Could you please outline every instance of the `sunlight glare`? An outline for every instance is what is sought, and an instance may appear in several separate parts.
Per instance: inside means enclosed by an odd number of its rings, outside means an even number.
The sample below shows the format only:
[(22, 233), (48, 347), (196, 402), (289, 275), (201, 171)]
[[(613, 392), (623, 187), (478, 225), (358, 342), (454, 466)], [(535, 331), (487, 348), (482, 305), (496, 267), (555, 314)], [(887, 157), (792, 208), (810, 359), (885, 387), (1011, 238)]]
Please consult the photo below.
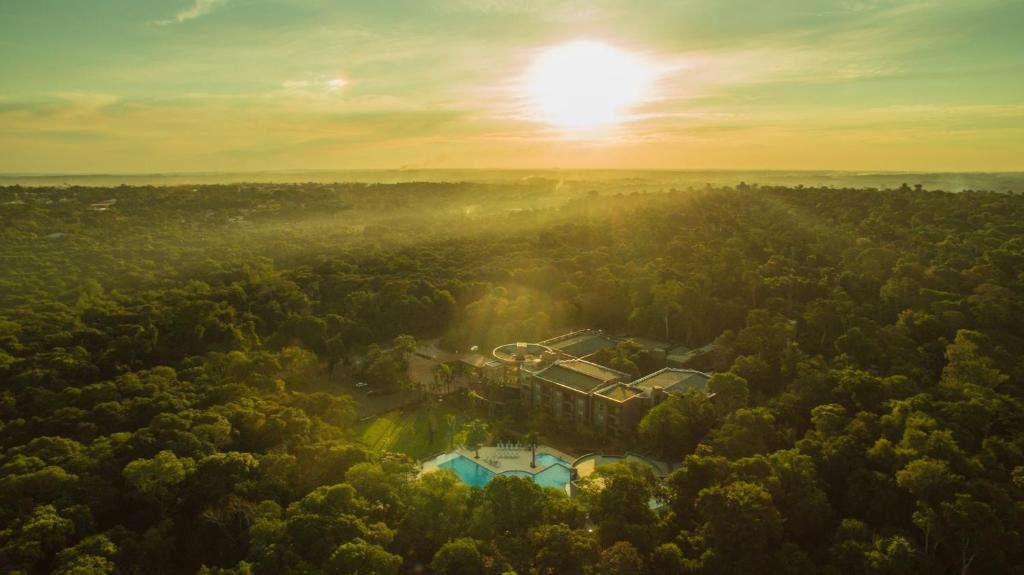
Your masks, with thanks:
[(535, 60), (527, 73), (526, 90), (535, 119), (567, 130), (590, 130), (620, 123), (628, 119), (627, 113), (647, 99), (655, 76), (652, 66), (638, 55), (626, 52), (604, 43), (592, 41), (576, 41), (545, 49)]

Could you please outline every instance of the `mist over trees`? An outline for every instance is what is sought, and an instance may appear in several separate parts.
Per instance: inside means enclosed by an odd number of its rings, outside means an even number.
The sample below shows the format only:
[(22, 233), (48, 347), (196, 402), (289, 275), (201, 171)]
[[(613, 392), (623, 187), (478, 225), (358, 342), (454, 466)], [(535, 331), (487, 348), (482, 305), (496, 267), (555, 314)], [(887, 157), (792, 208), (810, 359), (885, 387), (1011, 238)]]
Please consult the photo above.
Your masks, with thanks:
[[(532, 179), (488, 184), (256, 184), (162, 187), (0, 188), (0, 568), (23, 573), (559, 573), (1007, 573), (1024, 569), (1024, 197), (988, 192), (740, 186), (639, 194)], [(697, 357), (697, 366), (712, 372), (713, 402), (702, 395), (676, 396), (651, 410), (636, 430), (634, 449), (679, 464), (663, 481), (636, 467), (612, 466), (576, 499), (519, 478), (499, 477), (479, 491), (446, 472), (418, 477), (408, 456), (377, 453), (356, 441), (354, 401), (324, 373), (399, 388), (406, 385), (405, 357), (419, 339), (435, 338), (454, 349), (538, 340), (582, 326), (714, 349)], [(638, 351), (624, 346), (601, 359), (619, 370), (651, 371)]]

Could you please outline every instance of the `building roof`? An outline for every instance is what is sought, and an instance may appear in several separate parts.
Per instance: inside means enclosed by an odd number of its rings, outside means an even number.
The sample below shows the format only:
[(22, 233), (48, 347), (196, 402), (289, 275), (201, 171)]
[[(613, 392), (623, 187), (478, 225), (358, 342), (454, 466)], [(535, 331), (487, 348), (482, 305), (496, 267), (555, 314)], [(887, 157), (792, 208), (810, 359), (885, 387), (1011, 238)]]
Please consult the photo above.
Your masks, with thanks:
[(497, 347), (493, 350), (492, 355), (498, 360), (508, 364), (519, 363), (534, 363), (540, 361), (547, 352), (552, 352), (551, 348), (544, 345), (535, 343), (518, 342), (501, 345)]
[(546, 344), (551, 348), (569, 355), (580, 358), (591, 355), (603, 349), (614, 348), (617, 344), (609, 337), (599, 333), (590, 331), (584, 331), (557, 337), (542, 343)]
[(690, 349), (685, 346), (680, 346), (669, 351), (667, 355), (667, 360), (670, 364), (681, 365), (685, 364), (699, 355), (713, 350), (715, 346), (713, 342), (702, 347), (695, 349)]
[(475, 368), (482, 368), (493, 360), (478, 353), (469, 353), (463, 355), (458, 358), (458, 361)]
[(618, 383), (598, 391), (597, 394), (617, 401), (622, 402), (641, 394), (641, 390), (630, 385)]
[(633, 343), (648, 351), (661, 351), (666, 352), (673, 346), (666, 342), (656, 340), (637, 336), (630, 336), (626, 340)]
[(680, 393), (688, 389), (699, 391), (704, 391), (710, 375), (691, 369), (665, 368), (635, 381), (631, 384), (648, 391), (660, 386), (666, 393)]
[(554, 383), (566, 386), (582, 392), (590, 392), (613, 381), (628, 379), (630, 375), (616, 370), (581, 360), (557, 361), (550, 366), (535, 373), (535, 377)]
[(428, 342), (418, 346), (414, 352), (414, 354), (424, 358), (436, 361), (447, 362), (456, 360), (458, 356), (456, 354), (440, 349), (434, 342)]

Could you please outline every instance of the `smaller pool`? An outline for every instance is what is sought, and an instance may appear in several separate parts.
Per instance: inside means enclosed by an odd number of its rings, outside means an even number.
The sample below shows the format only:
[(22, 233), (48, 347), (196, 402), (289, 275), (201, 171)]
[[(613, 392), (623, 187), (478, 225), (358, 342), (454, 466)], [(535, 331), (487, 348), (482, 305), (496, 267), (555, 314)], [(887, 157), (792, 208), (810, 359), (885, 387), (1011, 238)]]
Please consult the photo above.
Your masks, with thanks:
[(450, 469), (454, 471), (464, 483), (482, 488), (493, 478), (495, 474), (486, 468), (478, 464), (471, 459), (461, 455), (438, 465), (439, 468)]
[(569, 466), (569, 463), (554, 455), (547, 453), (538, 453), (536, 456), (536, 463), (538, 467), (545, 467), (552, 464), (559, 463), (563, 465)]

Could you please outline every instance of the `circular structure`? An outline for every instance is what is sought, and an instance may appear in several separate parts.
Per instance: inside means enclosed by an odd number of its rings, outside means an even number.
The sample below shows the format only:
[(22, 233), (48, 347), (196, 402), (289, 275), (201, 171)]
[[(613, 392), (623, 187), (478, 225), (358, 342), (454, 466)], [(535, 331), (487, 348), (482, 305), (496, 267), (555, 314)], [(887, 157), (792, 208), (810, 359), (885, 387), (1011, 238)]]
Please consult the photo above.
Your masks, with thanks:
[(533, 366), (539, 366), (556, 354), (550, 347), (536, 343), (518, 342), (501, 345), (497, 347), (492, 351), (492, 355), (499, 361), (507, 365), (513, 365), (526, 368)]

